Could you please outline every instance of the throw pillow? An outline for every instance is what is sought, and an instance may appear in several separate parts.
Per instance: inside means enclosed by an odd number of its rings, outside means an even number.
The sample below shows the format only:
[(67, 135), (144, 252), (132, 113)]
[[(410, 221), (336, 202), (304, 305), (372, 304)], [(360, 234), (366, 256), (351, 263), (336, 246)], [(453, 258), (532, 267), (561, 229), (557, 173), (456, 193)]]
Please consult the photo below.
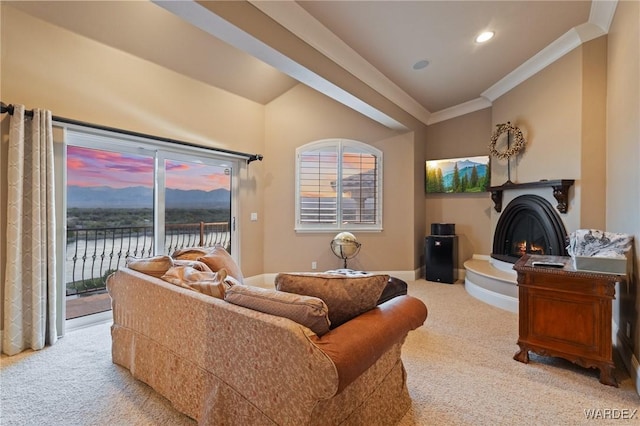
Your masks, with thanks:
[(196, 260), (188, 260), (174, 259), (173, 264), (175, 266), (189, 266), (197, 270), (204, 272), (212, 272), (210, 268), (204, 263)]
[(353, 277), (337, 274), (317, 273), (279, 273), (275, 279), (276, 290), (317, 297), (325, 302), (329, 310), (329, 318), (333, 328), (375, 307), (390, 276), (371, 274)]
[(225, 300), (231, 303), (265, 313), (287, 318), (307, 327), (319, 336), (323, 335), (329, 330), (330, 322), (328, 316), (328, 309), (325, 303), (318, 298), (272, 290), (258, 287), (240, 285), (229, 288), (225, 295)]
[(211, 270), (215, 272), (221, 269), (225, 269), (227, 273), (242, 284), (243, 282), (243, 276), (240, 269), (234, 260), (226, 250), (221, 246), (216, 246), (207, 253), (207, 254), (196, 259), (205, 263)]
[(172, 259), (183, 260), (196, 260), (200, 257), (206, 255), (210, 250), (210, 248), (198, 247), (192, 247), (188, 248), (185, 248), (174, 251), (171, 255)]
[[(379, 299), (376, 304), (379, 305), (389, 300), (398, 296), (407, 294), (407, 283), (395, 277), (390, 277)], [(343, 268), (341, 269), (326, 271), (325, 273), (334, 274), (339, 274), (351, 277), (362, 276), (367, 276), (371, 275), (370, 273)]]
[(126, 262), (126, 266), (131, 269), (160, 278), (167, 270), (173, 266), (173, 259), (169, 256), (165, 255), (153, 256), (155, 257), (143, 258), (127, 257)]
[(170, 283), (221, 299), (224, 299), (226, 291), (229, 286), (225, 281), (226, 275), (226, 270), (222, 269), (217, 272), (203, 272), (189, 266), (176, 266), (169, 269), (161, 278)]
[(225, 279), (225, 281), (229, 286), (240, 285), (245, 285), (231, 276), (229, 275), (227, 275)]

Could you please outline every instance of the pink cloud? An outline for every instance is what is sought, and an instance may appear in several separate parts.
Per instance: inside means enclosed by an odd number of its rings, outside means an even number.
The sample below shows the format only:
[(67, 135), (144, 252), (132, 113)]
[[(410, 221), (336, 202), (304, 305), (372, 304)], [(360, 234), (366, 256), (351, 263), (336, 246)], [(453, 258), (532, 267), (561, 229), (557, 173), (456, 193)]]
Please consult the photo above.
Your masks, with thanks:
[[(67, 176), (69, 185), (88, 186), (107, 186), (117, 188), (136, 186), (153, 187), (154, 158), (146, 156), (121, 153), (79, 147), (69, 146), (67, 150)], [(166, 174), (166, 184), (168, 188), (188, 190), (198, 189), (206, 191), (221, 188), (230, 189), (230, 176), (226, 175), (221, 167), (203, 164), (171, 160), (167, 160), (165, 164)]]
[(67, 175), (68, 185), (75, 185), (88, 187), (93, 186), (107, 186), (117, 188), (136, 186), (142, 186), (151, 187), (153, 182), (153, 158), (144, 156), (125, 154), (87, 148), (68, 146), (67, 151)]
[(209, 191), (221, 188), (230, 189), (230, 176), (225, 175), (222, 167), (199, 163), (185, 162), (173, 160), (167, 160), (165, 165), (166, 171), (166, 184), (167, 188), (188, 190), (192, 190), (196, 189), (205, 191)]

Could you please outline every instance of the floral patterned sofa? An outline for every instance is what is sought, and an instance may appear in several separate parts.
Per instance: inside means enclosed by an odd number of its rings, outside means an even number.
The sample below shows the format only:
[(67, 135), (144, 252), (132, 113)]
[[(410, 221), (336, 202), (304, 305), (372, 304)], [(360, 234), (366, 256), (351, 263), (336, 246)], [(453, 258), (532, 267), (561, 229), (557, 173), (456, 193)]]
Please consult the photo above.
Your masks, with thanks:
[[(112, 301), (114, 321), (112, 327), (112, 362), (129, 370), (134, 377), (146, 383), (170, 401), (176, 409), (202, 424), (221, 425), (346, 425), (396, 424), (412, 404), (406, 386), (406, 374), (401, 358), (401, 348), (408, 332), (421, 326), (427, 318), (427, 308), (421, 301), (410, 296), (399, 296), (349, 318), (342, 318), (342, 323), (316, 333), (306, 326), (286, 317), (251, 309), (232, 299), (239, 296), (287, 293), (296, 309), (301, 296), (275, 290), (264, 290), (242, 285), (242, 277), (226, 285), (227, 297), (214, 297), (205, 291), (199, 291), (156, 274), (124, 267), (110, 276), (107, 285)], [(295, 286), (308, 279), (333, 283), (332, 277), (280, 274), (276, 280), (276, 286)], [(219, 269), (207, 273), (227, 275)], [(350, 283), (346, 288), (358, 288)]]

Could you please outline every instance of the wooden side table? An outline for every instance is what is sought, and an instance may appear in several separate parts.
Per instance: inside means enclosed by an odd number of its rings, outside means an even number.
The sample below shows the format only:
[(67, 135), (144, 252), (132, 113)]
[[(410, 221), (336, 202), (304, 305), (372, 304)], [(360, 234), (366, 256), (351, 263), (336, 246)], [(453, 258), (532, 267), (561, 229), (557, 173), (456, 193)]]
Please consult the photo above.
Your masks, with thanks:
[[(518, 344), (520, 349), (514, 356), (515, 360), (525, 363), (529, 363), (529, 350), (544, 356), (560, 357), (587, 368), (598, 368), (600, 372), (600, 383), (618, 387), (613, 373), (614, 369), (612, 339), (612, 302), (615, 297), (615, 282), (625, 282), (626, 277), (622, 275), (578, 271), (573, 268), (570, 257), (554, 256), (524, 255), (514, 266), (518, 276), (519, 306), (519, 335)], [(548, 261), (563, 263), (563, 267), (534, 266), (533, 262)]]

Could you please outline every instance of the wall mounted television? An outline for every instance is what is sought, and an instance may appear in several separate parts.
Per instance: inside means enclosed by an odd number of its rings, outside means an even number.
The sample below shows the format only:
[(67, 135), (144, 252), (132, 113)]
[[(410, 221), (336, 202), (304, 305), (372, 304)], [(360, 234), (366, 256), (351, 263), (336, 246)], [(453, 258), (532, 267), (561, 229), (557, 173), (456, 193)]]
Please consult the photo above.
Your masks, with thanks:
[(474, 156), (470, 157), (465, 157), (426, 161), (425, 172), (426, 170), (425, 183), (426, 193), (465, 193), (486, 192), (489, 188), (491, 179), (490, 172), (490, 163), (489, 156)]

